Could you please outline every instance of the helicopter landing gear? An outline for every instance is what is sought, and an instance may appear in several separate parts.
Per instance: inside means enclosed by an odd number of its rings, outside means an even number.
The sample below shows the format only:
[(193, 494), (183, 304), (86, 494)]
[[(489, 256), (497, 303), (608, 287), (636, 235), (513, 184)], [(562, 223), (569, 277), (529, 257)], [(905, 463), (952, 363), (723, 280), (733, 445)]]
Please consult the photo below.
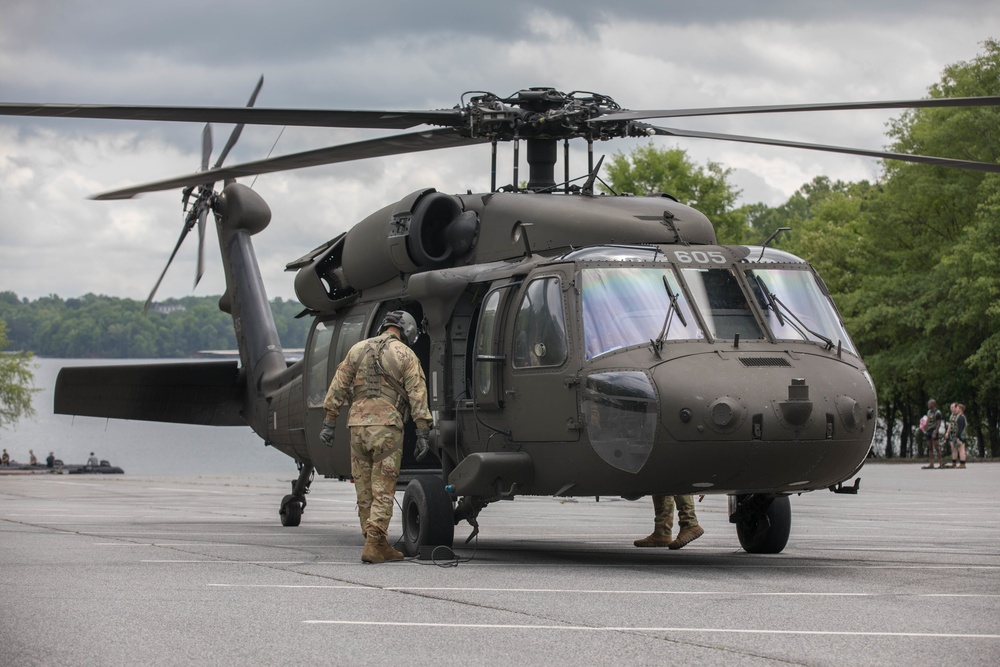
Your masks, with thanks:
[(445, 489), (444, 481), (437, 477), (423, 474), (412, 479), (407, 486), (404, 495), (402, 506), (403, 540), (405, 550), (408, 556), (419, 556), (423, 547), (445, 546), (451, 549), (454, 539), (454, 515), (451, 497)]
[(299, 467), (300, 473), (298, 479), (292, 482), (292, 493), (283, 497), (279, 511), (279, 515), (282, 526), (293, 527), (300, 525), (302, 514), (307, 504), (305, 498), (313, 479), (314, 468), (310, 465), (305, 465), (300, 462)]
[(730, 522), (736, 524), (738, 538), (742, 548), (748, 553), (763, 554), (780, 553), (786, 545), (789, 537), (791, 524), (791, 511), (789, 497), (782, 495), (776, 496), (765, 494), (750, 494), (746, 495), (729, 496)]

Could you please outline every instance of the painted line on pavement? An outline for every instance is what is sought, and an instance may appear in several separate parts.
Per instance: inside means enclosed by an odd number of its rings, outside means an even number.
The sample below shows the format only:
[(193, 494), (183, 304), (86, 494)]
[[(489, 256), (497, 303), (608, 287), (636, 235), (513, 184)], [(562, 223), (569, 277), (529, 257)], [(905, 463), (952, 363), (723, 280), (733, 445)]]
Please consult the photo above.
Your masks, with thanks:
[(663, 595), (686, 596), (765, 597), (864, 597), (877, 598), (918, 597), (968, 598), (999, 598), (1000, 594), (907, 593), (808, 592), (763, 592), (630, 590), (572, 589), (497, 588), (473, 587), (459, 587), (351, 586), (308, 584), (243, 584), (209, 583), (210, 587), (236, 588), (321, 589), (359, 588), (374, 591), (419, 592), (464, 592), (570, 594), (599, 595)]
[(778, 630), (726, 628), (656, 627), (541, 625), (511, 624), (475, 624), (412, 622), (358, 621), (334, 620), (303, 620), (303, 624), (324, 625), (342, 625), (361, 626), (465, 629), (538, 630), (609, 632), (646, 632), (669, 633), (673, 632), (696, 633), (822, 636), (937, 638), (976, 639), (1000, 639), (1000, 634), (892, 632), (848, 631)]

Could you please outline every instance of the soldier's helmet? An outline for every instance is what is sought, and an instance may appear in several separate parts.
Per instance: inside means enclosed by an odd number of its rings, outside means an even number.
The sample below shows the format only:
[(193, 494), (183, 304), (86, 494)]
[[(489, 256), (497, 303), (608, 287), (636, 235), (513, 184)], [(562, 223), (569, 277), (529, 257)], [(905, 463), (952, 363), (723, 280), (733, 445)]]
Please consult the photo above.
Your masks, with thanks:
[(387, 313), (379, 329), (379, 333), (384, 332), (390, 326), (395, 327), (401, 330), (405, 342), (410, 346), (414, 344), (418, 338), (420, 333), (415, 319), (410, 313), (402, 310), (396, 310)]

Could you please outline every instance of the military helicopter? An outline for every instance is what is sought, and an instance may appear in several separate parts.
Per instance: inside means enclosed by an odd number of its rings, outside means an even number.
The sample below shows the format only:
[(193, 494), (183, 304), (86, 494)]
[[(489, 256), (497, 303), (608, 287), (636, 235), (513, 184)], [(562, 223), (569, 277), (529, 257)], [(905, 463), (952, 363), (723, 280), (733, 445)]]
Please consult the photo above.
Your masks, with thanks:
[[(468, 92), (454, 108), (422, 111), (274, 109), (247, 107), (180, 107), (2, 104), (3, 115), (237, 123), (219, 159), (210, 169), (211, 135), (205, 131), (201, 172), (97, 195), (96, 199), (128, 198), (144, 192), (182, 188), (186, 218), (171, 260), (189, 231), (199, 228), (199, 276), (208, 213), (215, 219), (227, 286), (218, 307), (232, 316), (240, 360), (64, 368), (58, 377), (54, 410), (63, 414), (221, 426), (248, 425), (266, 442), (296, 460), (300, 474), (278, 508), (282, 525), (299, 526), (314, 475), (343, 479), (350, 477), (349, 440), (343, 418), (333, 448), (322, 445), (323, 398), (335, 369), (352, 344), (374, 333), (388, 311), (406, 309), (423, 325), (415, 348), (425, 370), (434, 422), (431, 458), (415, 462), (412, 424), (404, 444), (402, 518), (405, 550), (412, 556), (439, 545), (453, 546), (455, 525), (465, 520), (479, 532), (479, 515), (489, 504), (523, 495), (640, 497), (651, 494), (725, 494), (741, 548), (752, 553), (782, 552), (791, 528), (790, 495), (824, 489), (856, 494), (859, 485), (844, 486), (862, 467), (873, 440), (877, 417), (876, 388), (819, 275), (805, 260), (770, 246), (719, 245), (711, 220), (668, 195), (639, 196), (595, 193), (601, 163), (594, 164), (594, 142), (626, 137), (669, 136), (756, 143), (996, 172), (1000, 165), (664, 127), (647, 123), (650, 119), (719, 115), (1000, 105), (1000, 97), (628, 111), (605, 94), (538, 87), (503, 97), (487, 92)], [(290, 363), (282, 351), (251, 240), (270, 223), (270, 209), (261, 197), (235, 178), (283, 170), (473, 144), (492, 145), (491, 191), (450, 195), (427, 186), (389, 204), (287, 265), (311, 328), (302, 360)], [(401, 130), (423, 125), (430, 128), (227, 167), (223, 163), (245, 123)], [(513, 185), (497, 187), (497, 146), (513, 144)], [(570, 179), (569, 141), (587, 142), (587, 171)], [(526, 146), (527, 184), (519, 187), (520, 142)], [(564, 149), (565, 178), (554, 177), (561, 141)]]

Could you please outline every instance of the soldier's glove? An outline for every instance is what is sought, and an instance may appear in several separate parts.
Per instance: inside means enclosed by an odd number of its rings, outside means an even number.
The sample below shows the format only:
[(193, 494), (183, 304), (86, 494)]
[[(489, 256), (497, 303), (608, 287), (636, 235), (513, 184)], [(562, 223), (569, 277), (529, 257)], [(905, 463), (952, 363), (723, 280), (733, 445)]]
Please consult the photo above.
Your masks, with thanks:
[(335, 422), (324, 420), (322, 429), (319, 436), (322, 443), (328, 447), (333, 447), (334, 437)]
[(427, 427), (423, 429), (417, 429), (416, 434), (415, 459), (418, 462), (422, 461), (430, 451), (429, 441), (428, 440), (430, 431)]

